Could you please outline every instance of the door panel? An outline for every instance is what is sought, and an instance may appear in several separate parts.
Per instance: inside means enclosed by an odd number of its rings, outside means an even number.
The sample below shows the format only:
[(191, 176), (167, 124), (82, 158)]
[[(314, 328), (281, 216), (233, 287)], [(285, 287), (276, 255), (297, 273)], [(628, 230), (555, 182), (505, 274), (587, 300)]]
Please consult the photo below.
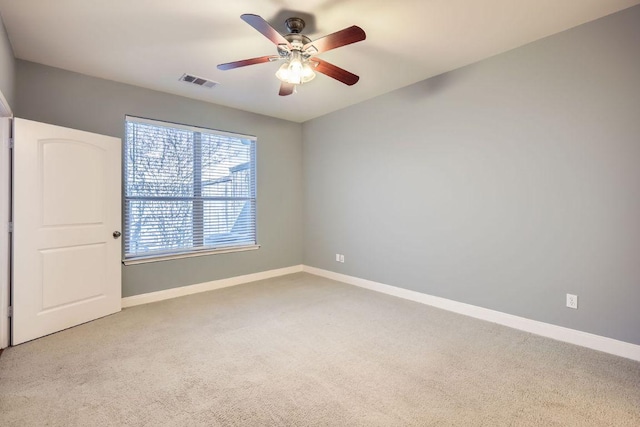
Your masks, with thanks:
[(119, 311), (121, 307), (121, 241), (113, 238), (112, 233), (120, 230), (121, 212), (121, 141), (116, 138), (19, 119), (14, 120), (14, 185), (13, 304), (12, 341), (14, 345)]
[(43, 279), (42, 284), (43, 310), (62, 307), (92, 298), (97, 298), (102, 296), (105, 285), (104, 280), (106, 272), (104, 262), (106, 255), (105, 244), (97, 244), (93, 245), (77, 246), (39, 251), (42, 258), (42, 269)]
[[(104, 223), (104, 200), (106, 195), (104, 187), (94, 187), (95, 183), (103, 179), (106, 170), (108, 158), (102, 148), (73, 141), (51, 139), (40, 141), (39, 148), (42, 165), (43, 199), (43, 226), (50, 226), (93, 224)], [(78, 194), (82, 196), (82, 203), (77, 203)]]

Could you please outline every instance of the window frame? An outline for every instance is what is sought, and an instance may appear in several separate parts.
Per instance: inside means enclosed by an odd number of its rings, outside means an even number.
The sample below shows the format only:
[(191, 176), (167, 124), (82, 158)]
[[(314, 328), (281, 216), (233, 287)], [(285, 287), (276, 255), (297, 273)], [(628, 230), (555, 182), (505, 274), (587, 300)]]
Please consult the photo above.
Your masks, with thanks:
[[(122, 169), (123, 177), (122, 183), (123, 193), (123, 222), (122, 261), (124, 265), (130, 265), (210, 255), (254, 250), (259, 249), (257, 227), (258, 216), (257, 197), (257, 136), (248, 135), (166, 121), (144, 118), (126, 114), (124, 124), (123, 165)], [(196, 246), (195, 241), (188, 249), (179, 249), (169, 252), (154, 253), (146, 255), (128, 255), (126, 251), (129, 234), (129, 223), (127, 219), (128, 211), (127, 207), (130, 200), (134, 199), (141, 200), (142, 196), (131, 196), (127, 195), (128, 185), (128, 157), (127, 149), (128, 123), (170, 128), (194, 133), (193, 149), (195, 153), (201, 153), (193, 156), (194, 178), (193, 195), (185, 198), (193, 201), (191, 226), (195, 229), (197, 225), (195, 218), (199, 218), (199, 224), (204, 230), (205, 219), (204, 221), (203, 205), (207, 198), (202, 196), (202, 185), (195, 185), (196, 181), (202, 183), (202, 148), (201, 139), (197, 137), (204, 133), (219, 136), (237, 138), (250, 141), (250, 181), (249, 185), (250, 195), (248, 199), (253, 205), (254, 212), (252, 226), (254, 240), (253, 244), (243, 244), (220, 246), (204, 246), (204, 232), (200, 237), (194, 232), (194, 238), (201, 238), (200, 246)], [(175, 200), (184, 200), (185, 196), (176, 196)], [(224, 200), (224, 197), (215, 197), (216, 200)], [(229, 200), (238, 200), (230, 197)]]

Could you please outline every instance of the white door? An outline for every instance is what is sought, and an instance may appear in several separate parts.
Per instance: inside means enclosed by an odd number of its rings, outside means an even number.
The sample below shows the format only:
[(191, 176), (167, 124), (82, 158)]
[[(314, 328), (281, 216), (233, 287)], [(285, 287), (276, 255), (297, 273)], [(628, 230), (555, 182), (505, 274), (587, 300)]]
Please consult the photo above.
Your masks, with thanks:
[(13, 273), (12, 290), (13, 300), (12, 341), (14, 345), (77, 325), (121, 310), (121, 240), (113, 237), (120, 232), (121, 216), (121, 139), (20, 119), (14, 119), (13, 240)]
[(11, 125), (11, 119), (7, 117), (3, 117), (2, 101), (0, 98), (0, 349), (4, 348), (8, 346), (10, 333), (9, 328), (8, 308), (10, 304), (10, 295), (9, 291), (10, 275), (10, 259), (9, 230), (8, 226), (10, 218), (10, 183), (11, 179), (10, 168), (11, 170), (9, 140)]

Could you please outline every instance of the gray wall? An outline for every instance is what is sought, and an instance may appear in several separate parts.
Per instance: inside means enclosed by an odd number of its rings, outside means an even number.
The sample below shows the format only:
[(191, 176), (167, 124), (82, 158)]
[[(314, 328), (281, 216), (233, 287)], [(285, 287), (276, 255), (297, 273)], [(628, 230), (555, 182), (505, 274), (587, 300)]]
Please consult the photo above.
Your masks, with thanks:
[(14, 110), (14, 96), (15, 74), (15, 61), (12, 48), (9, 41), (4, 25), (0, 16), (0, 91), (8, 102), (10, 107)]
[[(562, 326), (640, 344), (640, 104), (640, 7), (635, 7), (464, 68), (410, 86), (303, 124), (305, 191), (305, 264)], [(565, 293), (579, 295), (579, 310), (565, 308)], [(346, 254), (344, 265), (334, 261), (336, 253)]]
[(126, 114), (235, 132), (257, 136), (258, 178), (257, 222), (259, 250), (184, 259), (123, 267), (123, 296), (133, 295), (300, 264), (302, 260), (302, 160), (301, 125), (294, 123), (202, 102), (74, 73), (29, 62), (18, 60), (15, 114), (19, 117), (123, 138), (124, 118)]

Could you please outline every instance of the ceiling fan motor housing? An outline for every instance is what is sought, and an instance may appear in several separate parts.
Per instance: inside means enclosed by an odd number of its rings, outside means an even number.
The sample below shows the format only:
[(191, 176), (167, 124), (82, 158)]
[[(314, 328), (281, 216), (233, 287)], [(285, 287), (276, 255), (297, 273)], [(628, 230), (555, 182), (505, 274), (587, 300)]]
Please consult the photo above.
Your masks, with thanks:
[(310, 43), (311, 39), (308, 37), (304, 35), (297, 33), (291, 33), (284, 36), (284, 38), (292, 44), (292, 45), (297, 42), (304, 46), (306, 44)]
[[(302, 51), (303, 47), (311, 42), (310, 38), (300, 33), (305, 25), (302, 19), (296, 17), (287, 19), (286, 24), (290, 32), (289, 34), (282, 36), (290, 43), (291, 47), (280, 45), (278, 45), (278, 51), (280, 56), (284, 58), (289, 58), (292, 50)], [(305, 59), (310, 55), (308, 54), (304, 55)]]
[[(289, 31), (289, 34), (283, 36), (291, 45), (292, 50), (297, 50), (301, 51), (304, 46), (311, 43), (311, 39), (301, 33), (305, 27), (305, 23), (303, 19), (296, 17), (291, 17), (286, 20), (285, 23), (286, 26)], [(279, 50), (280, 54), (285, 53), (285, 57), (290, 52), (281, 52), (280, 45), (278, 51)], [(286, 51), (289, 49), (283, 49)]]

